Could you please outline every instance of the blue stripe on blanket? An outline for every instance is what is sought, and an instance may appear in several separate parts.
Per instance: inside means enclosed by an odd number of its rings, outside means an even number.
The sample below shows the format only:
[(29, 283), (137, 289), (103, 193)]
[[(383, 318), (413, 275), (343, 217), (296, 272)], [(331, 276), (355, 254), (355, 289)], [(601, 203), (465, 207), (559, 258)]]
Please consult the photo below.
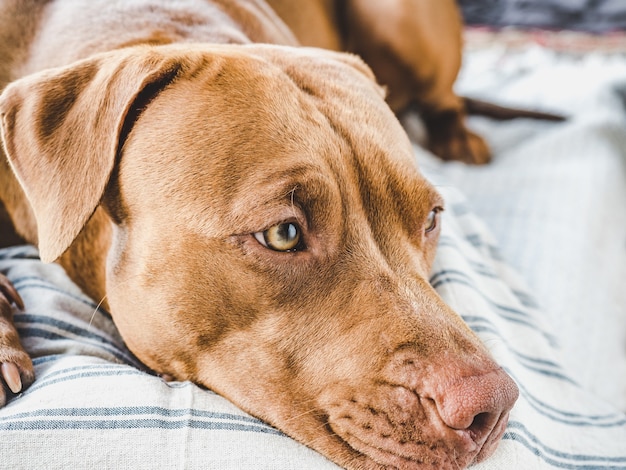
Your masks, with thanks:
[(95, 328), (89, 330), (80, 326), (60, 320), (50, 316), (39, 315), (35, 314), (21, 314), (15, 316), (15, 323), (21, 338), (41, 338), (49, 340), (77, 340), (98, 348), (108, 353), (113, 355), (118, 359), (125, 362), (135, 362), (125, 348), (103, 335), (97, 333)]
[[(488, 243), (480, 235), (477, 234), (473, 235), (468, 235), (464, 237), (465, 241), (475, 248), (479, 249), (483, 249), (488, 253), (490, 258), (495, 261), (502, 262), (503, 260), (501, 253), (497, 247)], [(458, 249), (458, 241), (452, 237), (441, 234), (439, 241), (439, 246), (442, 247)]]
[(511, 289), (512, 292), (524, 307), (535, 310), (540, 308), (540, 306), (537, 302), (534, 297), (525, 292), (519, 291), (521, 290)]
[[(489, 320), (483, 317), (461, 313), (457, 312), (475, 333), (489, 333), (498, 337), (501, 338), (503, 337), (498, 328)], [(532, 323), (517, 319), (504, 318), (513, 323), (526, 326), (532, 330), (542, 335), (551, 347), (556, 347), (556, 339), (551, 335), (542, 331)]]
[[(466, 261), (473, 273), (492, 279), (499, 279), (499, 275), (492, 266), (476, 261), (467, 259)], [(511, 288), (511, 291), (524, 307), (531, 309), (537, 309), (540, 307), (534, 297), (526, 292), (516, 289)], [(463, 256), (465, 255), (454, 240), (443, 241), (443, 245), (448, 249), (453, 249)], [(497, 257), (491, 260), (498, 263), (503, 262), (499, 254)], [(433, 282), (433, 274), (431, 274), (431, 285)], [(498, 251), (494, 247), (492, 251)], [(442, 246), (441, 241), (439, 246)]]
[[(520, 394), (537, 413), (553, 421), (571, 426), (582, 427), (596, 427), (601, 428), (620, 427), (626, 425), (626, 415), (619, 412), (614, 412), (603, 414), (584, 414), (570, 411), (562, 410), (550, 405), (539, 399), (524, 386), (511, 370), (505, 368), (506, 372), (514, 378), (520, 390)], [(624, 446), (626, 452), (626, 440)]]
[(132, 419), (109, 421), (101, 421), (49, 420), (38, 422), (17, 422), (5, 424), (0, 421), (0, 431), (24, 431), (59, 430), (109, 430), (132, 429), (164, 429), (168, 430), (192, 428), (193, 429), (239, 431), (245, 431), (261, 433), (278, 434), (278, 432), (270, 429), (256, 426), (234, 423), (191, 420), (168, 421), (160, 419), (151, 418), (139, 419), (134, 418)]
[(54, 385), (67, 382), (73, 380), (92, 378), (130, 376), (144, 376), (146, 373), (128, 366), (115, 367), (108, 370), (88, 371), (93, 367), (86, 367), (84, 372), (79, 372), (67, 373), (79, 369), (77, 368), (64, 369), (56, 374), (47, 374), (39, 379), (23, 393), (26, 394), (34, 393), (38, 390)]
[(72, 430), (81, 429), (115, 430), (126, 429), (163, 429), (168, 430), (188, 428), (211, 430), (246, 431), (284, 436), (282, 432), (259, 420), (249, 416), (193, 409), (180, 409), (155, 406), (121, 406), (119, 407), (87, 407), (65, 408), (48, 408), (31, 411), (0, 416), (0, 431)]
[(31, 245), (20, 245), (0, 250), (0, 260), (20, 259), (23, 260), (40, 260), (37, 250)]
[(483, 289), (479, 289), (472, 280), (464, 272), (447, 269), (431, 274), (430, 283), (435, 289), (447, 284), (458, 284), (469, 288), (472, 290), (499, 313), (500, 317), (515, 323), (521, 324), (538, 332), (548, 341), (551, 346), (557, 347), (558, 343), (554, 335), (540, 329), (538, 325), (534, 322), (530, 311), (519, 308), (498, 303), (487, 297)]
[(13, 421), (36, 418), (84, 418), (89, 417), (98, 419), (135, 416), (157, 416), (164, 419), (169, 418), (175, 419), (192, 417), (199, 419), (230, 420), (267, 428), (278, 434), (284, 434), (262, 421), (251, 416), (186, 408), (177, 409), (158, 406), (121, 406), (117, 407), (95, 407), (49, 408), (9, 415), (0, 418), (0, 422), (5, 421)]
[[(50, 341), (69, 340), (78, 340), (77, 335), (71, 334), (63, 334), (40, 328), (33, 327), (33, 326), (24, 328), (17, 322), (18, 331), (22, 339), (31, 338), (37, 338)], [(97, 347), (103, 351), (114, 356), (117, 360), (125, 362), (133, 362), (133, 358), (116, 347), (112, 347), (102, 342), (89, 342), (87, 337), (81, 337), (80, 340), (85, 343)]]
[(27, 331), (37, 326), (41, 329), (47, 328), (50, 332), (54, 329), (61, 330), (67, 334), (66, 337), (73, 337), (77, 336), (86, 339), (92, 340), (97, 343), (101, 343), (105, 347), (111, 349), (119, 349), (119, 345), (109, 339), (105, 336), (97, 333), (95, 328), (89, 329), (49, 316), (32, 313), (16, 315), (16, 323)]
[(626, 457), (616, 457), (581, 454), (574, 454), (557, 450), (543, 443), (521, 423), (516, 421), (509, 421), (503, 440), (512, 440), (521, 444), (548, 464), (560, 468), (587, 470), (614, 469), (626, 469)]
[(483, 290), (479, 289), (470, 277), (465, 273), (458, 270), (446, 269), (431, 274), (430, 283), (436, 290), (439, 287), (448, 283), (455, 283), (462, 284), (472, 289), (491, 305), (500, 311), (516, 315), (516, 316), (528, 318), (530, 316), (528, 311), (523, 310), (519, 308), (503, 305), (492, 300), (488, 297)]
[(33, 276), (24, 276), (12, 280), (14, 286), (20, 291), (25, 291), (29, 289), (40, 289), (61, 294), (68, 299), (74, 300), (94, 310), (94, 311), (106, 316), (107, 318), (111, 318), (110, 313), (105, 310), (100, 304), (96, 304), (92, 299), (84, 295), (78, 296), (64, 290), (59, 289), (54, 285), (41, 278)]

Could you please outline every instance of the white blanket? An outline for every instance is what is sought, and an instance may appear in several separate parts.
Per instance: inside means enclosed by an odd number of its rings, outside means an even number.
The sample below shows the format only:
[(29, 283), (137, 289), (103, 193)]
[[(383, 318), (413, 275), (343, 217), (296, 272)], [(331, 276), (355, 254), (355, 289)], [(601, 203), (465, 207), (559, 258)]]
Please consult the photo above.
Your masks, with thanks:
[[(603, 166), (606, 179), (595, 183), (591, 169), (576, 158), (562, 162), (556, 176), (583, 171), (585, 193), (593, 182), (603, 190), (615, 186), (615, 199), (623, 196), (613, 179), (624, 159), (610, 167), (608, 154), (625, 147), (616, 121), (607, 127), (600, 116), (579, 116), (565, 127), (535, 123), (476, 123), (493, 133), (498, 159), (490, 168), (470, 170), (460, 165), (441, 166), (418, 149), (419, 157), (437, 181), (443, 176), (461, 181), (470, 173), (472, 205), (481, 209), (506, 250), (505, 256), (483, 221), (475, 215), (463, 195), (450, 185), (440, 186), (447, 203), (441, 241), (431, 280), (439, 293), (476, 331), (499, 362), (519, 384), (521, 394), (497, 453), (475, 469), (626, 469), (626, 415), (582, 386), (578, 372), (563, 365), (570, 362), (558, 345), (569, 344), (566, 335), (575, 329), (563, 326), (570, 321), (579, 323), (577, 357), (593, 356), (599, 343), (583, 314), (597, 318), (609, 310), (610, 300), (599, 295), (600, 309), (585, 312), (585, 298), (619, 273), (609, 256), (623, 256), (624, 246), (595, 246), (596, 241), (583, 243), (585, 253), (575, 251), (582, 236), (601, 236), (623, 217), (623, 198), (611, 202), (612, 213), (605, 227), (592, 218), (605, 210), (594, 198), (582, 212), (575, 190), (567, 193), (574, 210), (549, 201), (545, 193), (533, 197), (537, 178), (558, 195), (553, 172), (541, 173), (545, 150), (543, 143), (564, 139), (574, 157), (589, 145)], [(125, 348), (107, 313), (73, 286), (59, 266), (41, 264), (31, 246), (0, 250), (0, 271), (8, 275), (26, 302), (26, 312), (15, 315), (25, 345), (34, 359), (37, 381), (0, 411), (0, 467), (21, 469), (121, 468), (144, 469), (169, 468), (244, 469), (313, 469), (336, 468), (332, 463), (269, 426), (245, 414), (224, 399), (190, 383), (167, 383), (145, 371)], [(573, 272), (560, 272), (555, 248), (567, 249), (567, 262), (578, 263), (573, 254), (596, 259), (606, 255), (607, 266), (591, 268), (601, 279), (588, 287), (578, 281)], [(544, 304), (566, 305), (572, 319), (559, 318), (560, 310), (548, 311), (538, 305), (534, 293), (540, 293)], [(542, 234), (543, 226), (560, 221), (566, 226), (561, 232)], [(504, 258), (512, 259), (533, 287), (532, 291)], [(528, 249), (540, 249), (544, 241), (550, 247), (529, 258)], [(589, 94), (581, 92), (577, 104), (582, 107)], [(486, 202), (492, 191), (503, 199)], [(537, 103), (544, 104), (543, 91), (537, 91)], [(597, 364), (580, 364), (585, 369), (604, 366)], [(589, 141), (578, 134), (590, 129)], [(509, 172), (513, 173), (507, 181), (498, 179)], [(559, 96), (559, 88), (544, 93)], [(589, 262), (577, 269), (590, 268)]]

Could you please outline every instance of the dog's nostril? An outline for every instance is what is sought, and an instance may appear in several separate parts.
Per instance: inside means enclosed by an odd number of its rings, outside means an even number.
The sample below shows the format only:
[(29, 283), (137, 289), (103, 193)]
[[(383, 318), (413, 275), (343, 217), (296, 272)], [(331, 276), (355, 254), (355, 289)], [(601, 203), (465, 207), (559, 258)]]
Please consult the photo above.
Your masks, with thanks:
[(481, 412), (475, 415), (472, 411), (463, 407), (457, 408), (455, 414), (448, 413), (444, 410), (440, 410), (440, 415), (445, 424), (450, 428), (461, 431), (467, 431), (475, 441), (479, 441), (484, 434), (489, 432), (497, 420), (501, 413), (497, 410), (486, 412)]
[(499, 415), (494, 415), (490, 413), (484, 412), (476, 415), (473, 420), (471, 424), (467, 429), (470, 435), (475, 442), (482, 442), (489, 433), (497, 421)]
[(474, 418), (471, 425), (469, 426), (468, 430), (473, 431), (479, 431), (489, 421), (489, 413), (478, 413)]

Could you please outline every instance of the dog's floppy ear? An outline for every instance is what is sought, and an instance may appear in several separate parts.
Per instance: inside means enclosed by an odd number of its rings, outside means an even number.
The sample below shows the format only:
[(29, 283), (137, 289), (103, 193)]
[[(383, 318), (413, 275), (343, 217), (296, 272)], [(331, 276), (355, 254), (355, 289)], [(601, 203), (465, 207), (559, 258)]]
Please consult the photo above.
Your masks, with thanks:
[(49, 262), (58, 258), (70, 245), (88, 221), (98, 205), (111, 175), (124, 136), (138, 111), (135, 108), (146, 101), (174, 78), (180, 65), (174, 57), (158, 54), (146, 48), (136, 48), (99, 55), (63, 68), (51, 69), (18, 80), (7, 87), (0, 97), (0, 113), (2, 117), (2, 135), (8, 159), (34, 211), (38, 229), (38, 243), (42, 260)]

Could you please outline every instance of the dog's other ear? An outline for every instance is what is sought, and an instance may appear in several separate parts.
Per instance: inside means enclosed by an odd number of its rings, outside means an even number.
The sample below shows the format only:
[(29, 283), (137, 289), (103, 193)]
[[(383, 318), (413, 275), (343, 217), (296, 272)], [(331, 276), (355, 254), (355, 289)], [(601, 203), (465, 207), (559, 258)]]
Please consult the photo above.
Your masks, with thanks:
[(15, 81), (6, 88), (0, 97), (0, 113), (2, 117), (2, 135), (8, 159), (31, 205), (36, 218), (41, 259), (47, 262), (54, 261), (68, 248), (90, 218), (98, 205), (106, 187), (128, 128), (139, 111), (135, 108), (143, 105), (177, 75), (181, 61), (153, 52), (147, 48), (135, 48), (99, 55), (63, 68), (51, 69)]

